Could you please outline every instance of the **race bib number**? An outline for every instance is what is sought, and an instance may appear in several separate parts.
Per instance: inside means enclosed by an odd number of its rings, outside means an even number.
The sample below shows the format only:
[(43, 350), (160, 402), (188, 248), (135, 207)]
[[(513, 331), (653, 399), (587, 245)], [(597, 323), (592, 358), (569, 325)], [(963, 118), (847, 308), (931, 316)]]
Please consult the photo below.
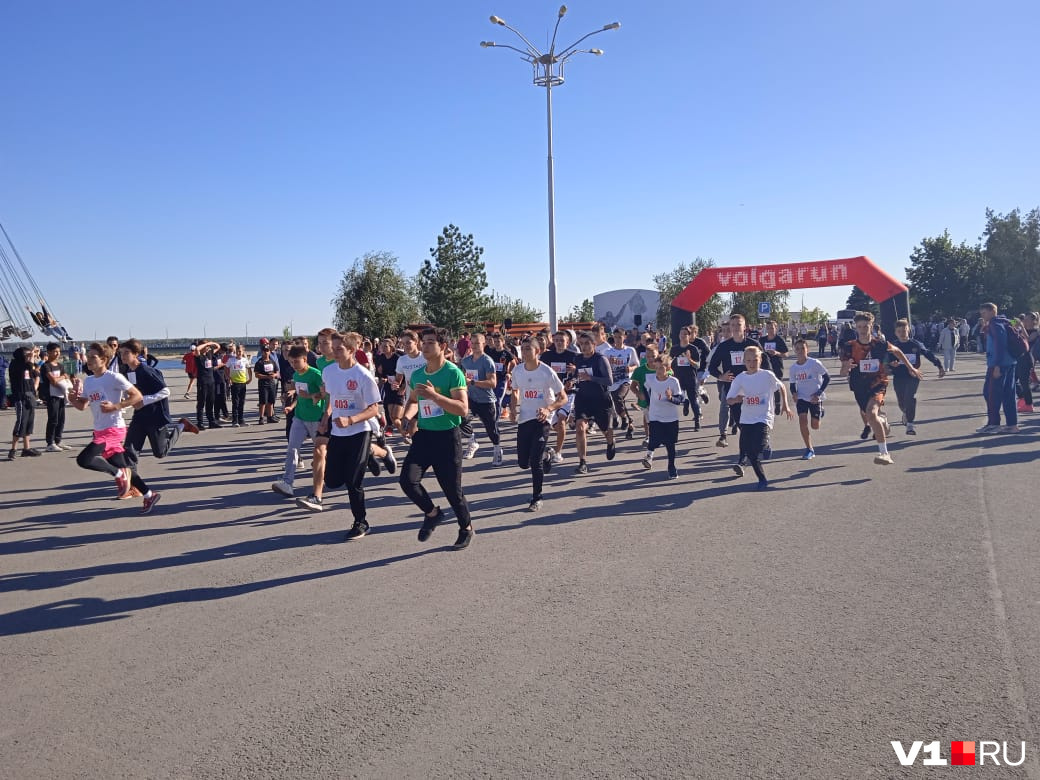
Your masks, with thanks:
[(296, 382), (295, 385), (297, 392), (300, 393), (309, 392), (309, 384), (302, 382)]
[(541, 401), (545, 401), (545, 392), (541, 389), (530, 388), (523, 391), (523, 396), (524, 400)]
[(776, 342), (766, 342), (763, 346), (764, 350), (769, 351), (776, 351)]
[(860, 360), (859, 368), (862, 373), (877, 373), (880, 368), (880, 361), (877, 359)]
[(340, 411), (344, 411), (350, 413), (359, 411), (359, 406), (354, 398), (338, 398), (333, 400), (333, 408)]
[(555, 362), (550, 364), (551, 369), (558, 374), (562, 374), (567, 372), (566, 363), (561, 363)]
[(918, 355), (915, 353), (906, 353), (906, 359), (910, 365), (917, 365), (918, 359)]
[(29, 381), (30, 377), (30, 371), (25, 369), (24, 374), (24, 379)]
[(264, 364), (263, 365), (263, 369), (265, 373), (273, 373), (274, 368), (272, 363), (266, 363)]
[(204, 368), (209, 369), (213, 368), (213, 361), (209, 359), (208, 359), (204, 361)]
[(500, 373), (504, 371), (504, 364), (501, 362), (495, 362), (495, 370)]
[(684, 355), (680, 355), (677, 359), (677, 365), (681, 367), (690, 367), (691, 363), (690, 359)]
[(811, 377), (809, 373), (805, 372), (794, 372), (794, 381), (808, 381)]
[(744, 404), (750, 406), (755, 406), (763, 404), (763, 400), (762, 397), (756, 396), (745, 396), (744, 400)]
[(744, 366), (744, 351), (730, 351), (731, 365), (734, 366)]
[(56, 377), (60, 376), (60, 370), (51, 370), (50, 373), (52, 377)]
[(579, 380), (591, 380), (593, 375), (591, 370), (587, 368), (580, 368), (578, 371), (578, 376)]
[(419, 402), (419, 414), (421, 418), (429, 419), (441, 416), (445, 414), (444, 410), (437, 404), (429, 400), (423, 400)]
[[(127, 378), (130, 383), (136, 385), (136, 371), (128, 371)], [(51, 373), (56, 376), (57, 375), (56, 371)]]
[(477, 370), (466, 370), (465, 373), (467, 380), (473, 381), (477, 381)]

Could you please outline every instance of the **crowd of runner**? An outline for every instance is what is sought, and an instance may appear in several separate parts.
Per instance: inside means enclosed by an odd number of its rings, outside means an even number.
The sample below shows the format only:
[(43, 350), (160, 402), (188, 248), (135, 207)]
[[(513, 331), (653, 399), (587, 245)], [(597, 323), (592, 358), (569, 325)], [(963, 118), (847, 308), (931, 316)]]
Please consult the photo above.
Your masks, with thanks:
[[(917, 435), (917, 392), (924, 362), (933, 364), (940, 378), (954, 369), (956, 350), (967, 347), (964, 321), (947, 320), (925, 344), (908, 321), (896, 321), (894, 340), (882, 337), (871, 313), (859, 313), (844, 328), (784, 331), (774, 320), (751, 332), (743, 315), (734, 313), (705, 339), (694, 324), (681, 329), (674, 345), (658, 334), (594, 324), (588, 330), (529, 333), (517, 340), (502, 332), (463, 334), (457, 339), (434, 327), (373, 340), (327, 328), (318, 333), (314, 350), (307, 338), (261, 340), (259, 354), (248, 357), (242, 344), (200, 341), (182, 359), (189, 378), (186, 400), (195, 388), (196, 420), (171, 418), (167, 381), (140, 341), (110, 339), (82, 347), (84, 378), (64, 360), (59, 343), (17, 350), (6, 371), (15, 418), (9, 459), (40, 456), (31, 441), (38, 402), (46, 406), (46, 452), (71, 449), (63, 440), (67, 406), (93, 414), (93, 436), (76, 458), (78, 466), (111, 476), (119, 498), (141, 497), (143, 513), (150, 513), (161, 497), (139, 474), (140, 455), (147, 441), (155, 458), (166, 458), (182, 433), (245, 424), (248, 388), (256, 385), (256, 425), (284, 424), (286, 443), (282, 473), (270, 488), (310, 512), (322, 511), (324, 491), (345, 488), (354, 522), (345, 538), (358, 539), (369, 533), (364, 490), (365, 473), (398, 472), (401, 491), (423, 513), (418, 539), (425, 542), (447, 517), (422, 484), (431, 469), (459, 527), (454, 548), (466, 548), (474, 536), (462, 478), (464, 461), (475, 457), (481, 446), (477, 425), (491, 446), (491, 465), (503, 466), (502, 420), (515, 424), (516, 464), (531, 474), (530, 512), (542, 510), (545, 475), (564, 463), (568, 434), (574, 437), (575, 476), (589, 474), (589, 435), (598, 430), (606, 440), (605, 459), (614, 460), (620, 439), (641, 438), (642, 468), (653, 469), (656, 451), (665, 450), (667, 479), (679, 478), (676, 450), (681, 416), (692, 417), (693, 431), (700, 430), (711, 401), (704, 385), (715, 380), (719, 449), (738, 436), (732, 468), (739, 477), (750, 466), (761, 490), (770, 486), (762, 463), (771, 457), (771, 433), (777, 416), (797, 417), (805, 461), (816, 457), (813, 439), (825, 416), (825, 402), (834, 380), (821, 360), (829, 346), (856, 401), (863, 425), (861, 437), (877, 443), (876, 465), (891, 465), (885, 398), (891, 384), (907, 435)], [(1018, 433), (1018, 413), (1031, 412), (1040, 348), (1040, 315), (1029, 313), (1010, 321), (988, 302), (980, 307), (976, 342), (985, 351), (987, 367), (983, 390), (988, 417), (979, 434)], [(312, 442), (308, 489), (298, 497), (295, 486), (306, 440)], [(407, 450), (400, 465), (389, 441)], [(134, 411), (128, 426), (122, 412)]]

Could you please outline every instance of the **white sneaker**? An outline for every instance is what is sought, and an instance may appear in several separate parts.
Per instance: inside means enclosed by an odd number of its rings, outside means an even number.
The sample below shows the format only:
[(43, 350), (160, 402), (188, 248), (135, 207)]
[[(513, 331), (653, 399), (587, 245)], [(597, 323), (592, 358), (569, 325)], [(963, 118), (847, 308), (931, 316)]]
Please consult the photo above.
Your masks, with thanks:
[(475, 455), (479, 449), (479, 445), (476, 441), (472, 440), (466, 445), (463, 456), (465, 460), (472, 459)]
[(874, 459), (874, 463), (878, 465), (892, 465), (894, 462), (890, 454), (887, 453), (883, 454), (877, 454)]
[(647, 453), (641, 462), (643, 468), (648, 470), (652, 468), (652, 453)]
[(916, 431), (915, 427), (913, 423), (906, 423), (906, 433), (909, 435), (916, 435)]
[(976, 429), (976, 433), (983, 434), (988, 434), (995, 433), (999, 431), (1001, 426), (997, 425), (988, 425), (988, 424)]
[(492, 466), (501, 466), (503, 463), (503, 458), (502, 447), (499, 445), (495, 445), (493, 451)]
[(270, 485), (273, 491), (285, 497), (293, 497), (294, 493), (292, 486), (283, 480), (279, 480)]
[(61, 447), (57, 445), (52, 443), (47, 445), (45, 449), (46, 452), (61, 452), (63, 451)]
[(564, 457), (561, 452), (557, 452), (556, 450), (552, 450), (551, 455), (551, 460), (554, 465), (562, 463), (564, 461)]

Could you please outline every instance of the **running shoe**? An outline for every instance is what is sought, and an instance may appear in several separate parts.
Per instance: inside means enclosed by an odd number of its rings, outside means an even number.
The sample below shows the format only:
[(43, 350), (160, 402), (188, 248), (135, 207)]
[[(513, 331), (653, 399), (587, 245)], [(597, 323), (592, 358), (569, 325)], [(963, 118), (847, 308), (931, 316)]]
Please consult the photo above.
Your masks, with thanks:
[[(1017, 405), (1016, 407), (1018, 412), (1021, 413), (1025, 412), (1027, 406), (1023, 398), (1019, 398), (1017, 401)], [(1032, 408), (1030, 405), (1029, 409), (1032, 410)]]
[(762, 491), (767, 489), (769, 485), (768, 480), (763, 478), (758, 480), (757, 486), (757, 490)]
[(1017, 434), (1021, 432), (1018, 425), (1007, 425), (999, 428), (998, 433), (1007, 434)]
[(737, 477), (744, 477), (744, 468), (739, 464), (732, 466), (734, 472)]
[(606, 458), (609, 462), (614, 459), (616, 454), (616, 444), (613, 442), (608, 442), (606, 450)]
[(143, 504), (141, 514), (149, 514), (161, 498), (161, 493), (152, 490), (151, 495), (143, 497)]
[(688, 398), (683, 400), (683, 416), (689, 416), (690, 410), (690, 402)]
[(70, 451), (75, 449), (72, 445), (61, 443), (60, 442), (56, 444), (63, 450), (66, 451)]
[(470, 527), (465, 529), (460, 529), (458, 537), (453, 545), (453, 549), (459, 550), (464, 549), (469, 545), (474, 535), (474, 530)]
[(678, 479), (678, 473), (677, 469), (673, 467), (669, 467), (667, 474), (669, 480), (673, 480)]
[(813, 449), (810, 448), (805, 450), (802, 456), (802, 460), (810, 460), (815, 458), (815, 453)]
[(502, 449), (500, 445), (495, 445), (493, 451), (492, 466), (501, 466), (503, 463), (503, 458)]
[(626, 431), (626, 440), (632, 440), (634, 437), (634, 432), (633, 425), (629, 424)]
[(581, 460), (575, 471), (575, 475), (588, 475), (589, 471), (587, 464), (585, 460)]
[(917, 432), (913, 423), (907, 423), (906, 428), (906, 435), (916, 435)]
[(263, 425), (265, 424), (265, 420), (261, 417), (256, 424), (257, 425)]
[(695, 420), (694, 430), (695, 432), (699, 432), (701, 430), (701, 426), (699, 420), (697, 420), (696, 422)]
[(564, 459), (563, 453), (552, 449), (551, 459), (553, 464), (561, 464)]
[(223, 425), (218, 422), (214, 422), (209, 424), (208, 428), (211, 429), (218, 429), (223, 427)]
[(421, 527), (418, 533), (418, 541), (423, 542), (428, 540), (436, 528), (444, 519), (444, 513), (439, 507), (436, 513), (433, 517), (425, 516)]
[(312, 512), (321, 512), (323, 509), (322, 499), (312, 494), (304, 498), (296, 498), (296, 505), (300, 508), (306, 509)]
[(976, 429), (976, 433), (983, 434), (990, 434), (998, 432), (1002, 426), (996, 425), (985, 425)]
[(463, 459), (473, 459), (480, 446), (475, 440), (470, 440), (467, 444), (463, 454)]
[(871, 434), (871, 429), (869, 425), (865, 425), (860, 435), (860, 440), (865, 440), (869, 438)]
[(394, 474), (397, 469), (397, 461), (390, 445), (388, 443), (384, 445), (387, 452), (386, 456), (382, 457), (382, 462), (389, 474)]
[(718, 447), (723, 448), (728, 446), (728, 441), (726, 436), (722, 434), (717, 441), (715, 446)]
[(650, 448), (649, 447), (649, 440), (648, 438), (644, 438), (641, 443), (641, 448), (645, 450)]
[(550, 455), (546, 454), (542, 461), (543, 473), (547, 474), (551, 473), (554, 462)]
[(63, 452), (62, 448), (58, 446), (53, 443), (46, 445), (45, 452)]
[(370, 452), (368, 459), (368, 468), (371, 474), (375, 477), (380, 476), (381, 472), (380, 468), (379, 463), (375, 457)]
[(357, 520), (346, 534), (344, 540), (349, 541), (362, 538), (369, 532), (369, 526), (366, 521)]
[(894, 462), (890, 454), (887, 453), (883, 454), (880, 453), (874, 457), (874, 463), (878, 465), (890, 465), (894, 463)]
[(279, 480), (271, 484), (271, 489), (275, 492), (286, 497), (294, 497), (294, 492), (293, 487), (284, 480)]
[(232, 423), (230, 427), (234, 428), (238, 428), (239, 427), (239, 423), (237, 421)]
[(280, 418), (277, 416), (271, 416), (267, 418), (268, 423), (274, 424), (279, 422)]
[(641, 461), (643, 468), (648, 470), (652, 468), (652, 454), (648, 452), (645, 456)]
[(23, 449), (21, 453), (21, 457), (37, 457), (41, 456), (41, 452), (34, 448), (30, 448), (26, 449)]
[(130, 473), (128, 468), (120, 468), (115, 476), (114, 480), (117, 488), (117, 494), (119, 498), (129, 497), (130, 491)]
[(531, 501), (527, 508), (527, 511), (532, 512), (537, 512), (541, 510), (543, 506), (543, 500), (539, 498)]
[(700, 398), (701, 404), (706, 405), (709, 403), (709, 397), (707, 393), (702, 391), (700, 394)]
[(730, 430), (730, 434), (735, 436), (738, 432), (738, 426), (734, 424), (735, 425), (731, 425)]

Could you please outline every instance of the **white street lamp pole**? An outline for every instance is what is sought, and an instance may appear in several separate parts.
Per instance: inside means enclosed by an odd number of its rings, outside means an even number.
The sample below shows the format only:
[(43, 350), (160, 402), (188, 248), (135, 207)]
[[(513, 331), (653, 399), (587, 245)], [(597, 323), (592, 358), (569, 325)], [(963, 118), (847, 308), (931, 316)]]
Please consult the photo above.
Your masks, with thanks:
[(532, 65), (534, 72), (533, 84), (546, 87), (547, 109), (547, 140), (548, 154), (547, 158), (549, 241), (549, 316), (551, 332), (555, 332), (558, 326), (555, 260), (554, 167), (552, 145), (552, 111), (551, 88), (564, 83), (564, 65), (571, 56), (578, 53), (589, 53), (598, 56), (604, 53), (599, 49), (576, 49), (577, 45), (592, 35), (609, 30), (621, 28), (619, 21), (608, 24), (583, 36), (557, 53), (555, 47), (556, 34), (560, 23), (568, 9), (561, 5), (548, 52), (543, 54), (518, 31), (496, 16), (491, 16), (490, 21), (511, 31), (524, 43), (526, 50), (505, 44), (497, 44), (491, 41), (481, 41), (480, 46), (485, 48), (494, 47), (510, 49), (519, 53), (524, 61)]

